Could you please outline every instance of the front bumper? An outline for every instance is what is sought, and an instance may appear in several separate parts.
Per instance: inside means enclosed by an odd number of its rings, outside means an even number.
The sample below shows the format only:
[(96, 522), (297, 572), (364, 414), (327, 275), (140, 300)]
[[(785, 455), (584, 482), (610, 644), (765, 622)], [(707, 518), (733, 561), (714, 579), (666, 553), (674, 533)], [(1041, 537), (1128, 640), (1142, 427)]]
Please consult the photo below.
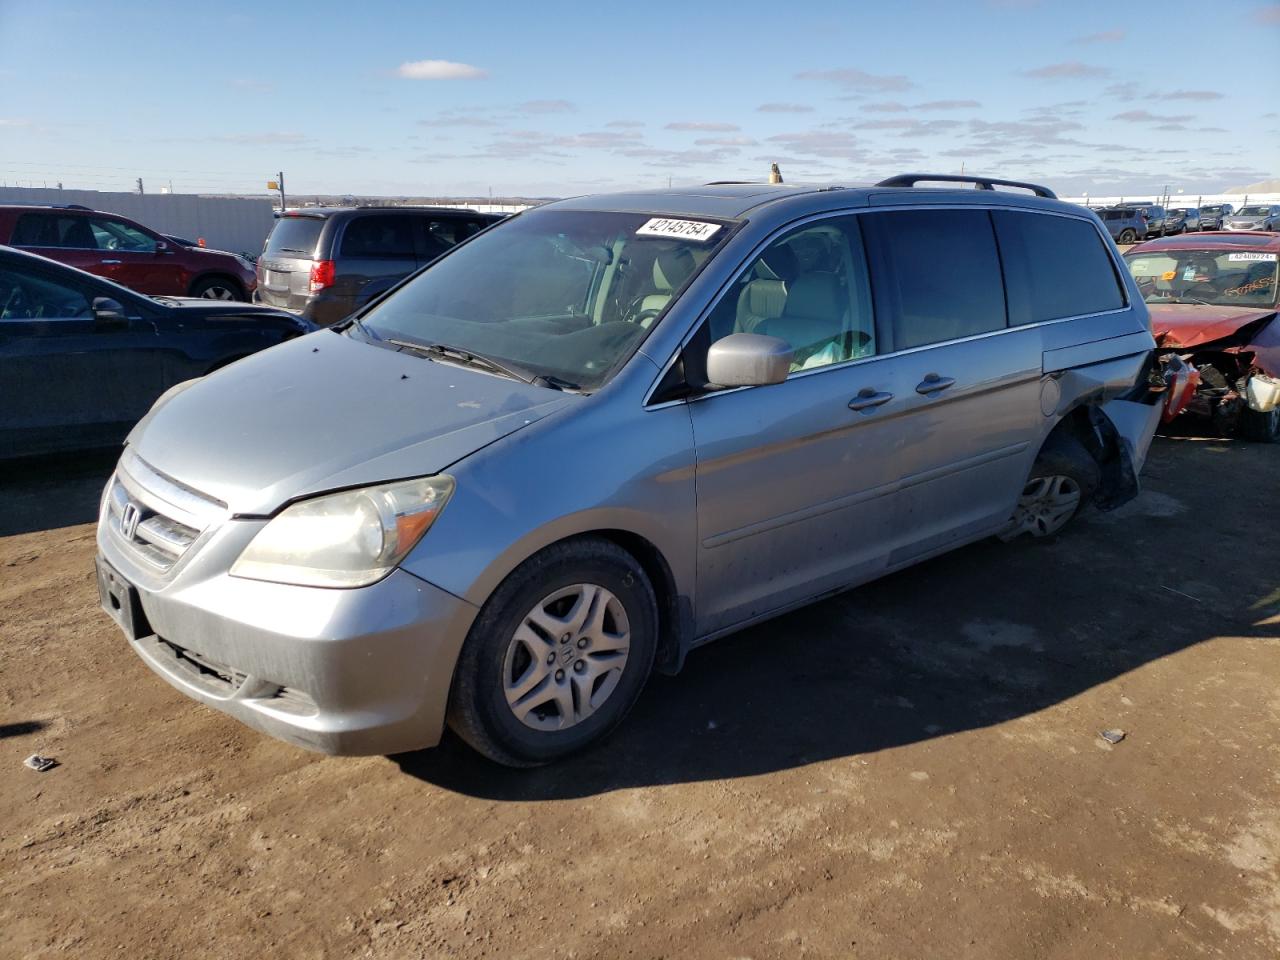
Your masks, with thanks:
[(158, 573), (123, 539), (104, 511), (98, 527), (99, 577), (104, 607), (122, 627), (131, 646), (147, 665), (180, 691), (262, 732), (310, 750), (342, 755), (389, 754), (435, 745), (441, 736), (454, 663), (477, 610), (474, 606), (400, 569), (375, 585), (352, 590), (299, 587), (231, 577), (224, 571), (265, 522), (229, 519), (202, 533), (170, 571)]

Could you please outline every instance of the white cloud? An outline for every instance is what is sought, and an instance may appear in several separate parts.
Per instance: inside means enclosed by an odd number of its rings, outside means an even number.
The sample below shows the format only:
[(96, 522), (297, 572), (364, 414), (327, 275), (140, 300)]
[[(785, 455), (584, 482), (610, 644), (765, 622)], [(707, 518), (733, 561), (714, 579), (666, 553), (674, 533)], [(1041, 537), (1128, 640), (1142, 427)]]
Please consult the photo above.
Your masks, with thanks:
[(814, 108), (808, 105), (796, 103), (774, 102), (762, 104), (756, 108), (758, 112), (773, 113), (800, 113), (813, 112)]
[(1097, 77), (1106, 76), (1109, 72), (1106, 68), (1085, 64), (1078, 61), (1068, 61), (1048, 65), (1034, 69), (1022, 71), (1023, 76), (1035, 79), (1071, 79)]
[(240, 145), (299, 145), (307, 142), (311, 139), (302, 133), (288, 131), (272, 131), (268, 132), (231, 134), (211, 138), (216, 141)]
[(730, 123), (699, 121), (695, 122), (674, 122), (666, 124), (666, 129), (678, 131), (721, 132), (735, 132), (740, 130), (740, 126)]
[(483, 79), (489, 75), (486, 70), (467, 64), (444, 60), (423, 60), (402, 63), (394, 72), (403, 79), (425, 80)]
[(524, 113), (539, 114), (550, 114), (574, 112), (576, 108), (574, 104), (569, 101), (561, 99), (553, 100), (536, 100), (528, 101), (519, 105), (518, 109)]
[(909, 89), (915, 85), (904, 75), (879, 75), (871, 74), (856, 68), (804, 71), (795, 75), (797, 79), (812, 79), (832, 82), (844, 88), (852, 90), (883, 92), (900, 91)]
[(1075, 38), (1072, 42), (1078, 44), (1086, 45), (1102, 43), (1112, 43), (1122, 41), (1126, 35), (1126, 31), (1122, 29), (1113, 29)]

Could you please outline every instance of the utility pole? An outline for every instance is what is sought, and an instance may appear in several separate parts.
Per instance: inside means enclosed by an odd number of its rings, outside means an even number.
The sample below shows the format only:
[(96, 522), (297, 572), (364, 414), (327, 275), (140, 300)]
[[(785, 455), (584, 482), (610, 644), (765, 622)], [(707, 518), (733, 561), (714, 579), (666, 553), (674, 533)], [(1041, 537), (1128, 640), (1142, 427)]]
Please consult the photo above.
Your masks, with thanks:
[(144, 194), (144, 188), (143, 181), (141, 177), (136, 179), (137, 188), (137, 192), (140, 196)]
[(284, 213), (286, 201), (285, 192), (285, 184), (283, 171), (277, 173), (276, 179), (267, 181), (267, 190), (278, 190), (280, 199), (280, 212)]

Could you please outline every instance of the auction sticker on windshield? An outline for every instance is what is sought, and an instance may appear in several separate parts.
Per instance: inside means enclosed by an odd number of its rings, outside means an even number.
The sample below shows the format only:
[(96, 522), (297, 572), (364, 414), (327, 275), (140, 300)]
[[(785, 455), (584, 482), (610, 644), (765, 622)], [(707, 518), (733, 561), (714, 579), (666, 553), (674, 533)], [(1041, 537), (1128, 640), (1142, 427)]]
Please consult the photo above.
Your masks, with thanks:
[(1273, 262), (1277, 261), (1278, 254), (1274, 253), (1254, 252), (1242, 252), (1238, 253), (1231, 253), (1227, 256), (1229, 261), (1254, 261)]
[(655, 218), (648, 221), (636, 230), (636, 236), (645, 236), (684, 239), (699, 242), (705, 242), (721, 229), (721, 225), (707, 222), (664, 218)]

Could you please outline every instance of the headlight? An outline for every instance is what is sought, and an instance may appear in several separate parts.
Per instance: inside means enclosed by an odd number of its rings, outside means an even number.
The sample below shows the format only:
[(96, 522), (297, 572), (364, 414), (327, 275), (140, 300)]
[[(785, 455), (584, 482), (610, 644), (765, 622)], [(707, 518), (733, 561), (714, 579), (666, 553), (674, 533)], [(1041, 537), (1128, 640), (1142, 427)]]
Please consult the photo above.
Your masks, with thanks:
[(306, 586), (359, 587), (374, 583), (392, 571), (428, 530), (454, 490), (454, 480), (445, 474), (431, 477), (379, 485), (322, 496), (294, 504), (272, 519), (252, 540), (230, 569), (233, 576)]

